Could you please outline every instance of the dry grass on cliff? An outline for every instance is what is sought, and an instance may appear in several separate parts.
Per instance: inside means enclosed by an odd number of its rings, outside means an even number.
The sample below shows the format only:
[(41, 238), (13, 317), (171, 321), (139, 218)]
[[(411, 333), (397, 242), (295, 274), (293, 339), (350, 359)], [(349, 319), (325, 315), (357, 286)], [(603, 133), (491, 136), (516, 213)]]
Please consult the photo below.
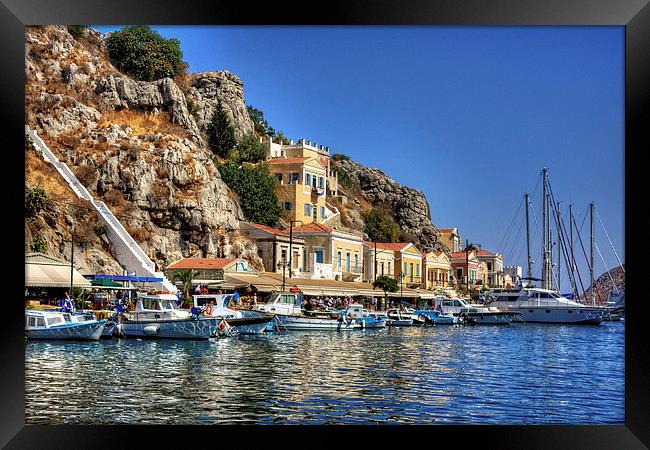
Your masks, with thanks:
[(98, 123), (100, 129), (109, 127), (112, 125), (117, 124), (123, 127), (129, 127), (133, 130), (129, 133), (133, 136), (140, 136), (158, 133), (175, 135), (184, 138), (188, 137), (187, 132), (182, 126), (171, 122), (170, 117), (168, 112), (161, 112), (155, 115), (126, 109), (118, 111), (107, 111), (103, 113), (102, 120)]
[(33, 151), (27, 150), (25, 156), (25, 177), (27, 184), (34, 186), (38, 186), (45, 190), (48, 196), (56, 201), (64, 201), (74, 203), (82, 202), (76, 195), (53, 166), (45, 161)]

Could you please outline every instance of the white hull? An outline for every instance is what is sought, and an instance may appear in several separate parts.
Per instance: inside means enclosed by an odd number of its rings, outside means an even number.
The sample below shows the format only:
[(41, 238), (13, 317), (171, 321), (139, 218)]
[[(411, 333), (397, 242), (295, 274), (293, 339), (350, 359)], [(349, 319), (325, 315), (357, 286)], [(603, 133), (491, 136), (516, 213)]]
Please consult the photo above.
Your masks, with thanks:
[[(516, 307), (510, 306), (507, 310), (520, 312), (521, 314), (513, 320), (516, 322), (533, 323), (555, 323), (578, 324), (600, 324), (604, 318), (604, 312), (602, 308), (576, 307), (538, 306), (524, 306)], [(495, 306), (500, 306), (496, 303)]]
[(117, 326), (117, 333), (124, 336), (129, 337), (165, 338), (184, 339), (206, 339), (214, 336), (221, 319), (213, 318), (204, 318), (196, 320), (187, 319), (160, 321), (124, 321)]
[(361, 324), (354, 320), (353, 321), (322, 318), (314, 318), (301, 316), (279, 315), (275, 315), (280, 325), (276, 325), (276, 329), (297, 330), (319, 330), (342, 331), (362, 328)]
[(99, 340), (103, 332), (106, 320), (100, 321), (92, 321), (55, 326), (49, 328), (37, 329), (27, 329), (27, 338), (32, 339), (63, 340)]

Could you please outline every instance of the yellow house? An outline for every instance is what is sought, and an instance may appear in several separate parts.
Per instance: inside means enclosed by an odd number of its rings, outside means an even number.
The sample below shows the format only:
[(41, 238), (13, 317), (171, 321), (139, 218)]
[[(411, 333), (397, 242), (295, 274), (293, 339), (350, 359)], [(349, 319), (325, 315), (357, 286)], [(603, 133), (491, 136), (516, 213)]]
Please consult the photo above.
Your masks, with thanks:
[[(395, 278), (395, 253), (394, 249), (386, 248), (384, 244), (364, 241), (364, 280), (368, 282), (373, 282), (377, 277), (384, 276)], [(376, 249), (376, 258), (375, 255), (375, 247)]]
[[(422, 256), (419, 250), (411, 243), (376, 243), (378, 260), (381, 253), (386, 252), (393, 252), (393, 259), (386, 258), (385, 274), (392, 277), (399, 282), (401, 277), (403, 277), (401, 281), (406, 285), (419, 285), (423, 282), (422, 261)], [(364, 247), (367, 254), (372, 255), (365, 260), (373, 260), (371, 264), (374, 267), (374, 251), (375, 243), (367, 242)], [(378, 261), (377, 276), (380, 276), (381, 267)], [(373, 275), (372, 279), (368, 278), (369, 281), (375, 280)]]
[(281, 208), (289, 212), (289, 220), (302, 222), (304, 224), (315, 222), (321, 223), (333, 213), (326, 205), (327, 174), (326, 169), (317, 157), (298, 157), (274, 158), (267, 161), (270, 167), (270, 171), (275, 177), (279, 184), (277, 193)]
[(268, 157), (272, 159), (277, 158), (310, 157), (314, 157), (322, 164), (326, 171), (327, 177), (327, 183), (331, 192), (336, 196), (337, 195), (338, 177), (336, 173), (331, 170), (330, 157), (330, 148), (304, 139), (294, 142), (293, 140), (287, 141), (280, 141), (274, 142), (274, 137), (268, 136), (265, 139), (260, 137), (260, 142), (265, 143), (267, 147)]
[(439, 233), (441, 241), (446, 245), (450, 252), (457, 252), (462, 251), (462, 240), (457, 227), (453, 227), (451, 228), (439, 228), (437, 229)]
[(451, 261), (449, 256), (444, 252), (440, 251), (438, 252), (434, 252), (426, 253), (422, 255), (425, 278), (425, 288), (431, 290), (441, 288), (446, 288), (449, 286), (449, 282), (451, 275)]
[(336, 230), (324, 224), (312, 223), (293, 228), (293, 235), (304, 240), (305, 244), (305, 255), (306, 266), (304, 270), (308, 277), (312, 278), (335, 279), (345, 281), (360, 281), (363, 274), (363, 243), (362, 236), (341, 230)]

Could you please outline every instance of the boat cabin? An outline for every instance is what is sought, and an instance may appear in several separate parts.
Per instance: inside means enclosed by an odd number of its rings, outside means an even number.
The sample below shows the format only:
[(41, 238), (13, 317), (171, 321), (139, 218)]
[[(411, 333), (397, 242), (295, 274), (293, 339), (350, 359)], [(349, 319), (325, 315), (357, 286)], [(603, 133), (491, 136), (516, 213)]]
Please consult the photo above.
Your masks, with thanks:
[(138, 296), (134, 313), (128, 313), (134, 315), (133, 319), (181, 319), (189, 317), (190, 313), (186, 311), (179, 310), (177, 306), (178, 298), (173, 294), (147, 294)]
[(264, 304), (254, 306), (253, 309), (275, 314), (288, 315), (300, 315), (302, 312), (302, 304), (304, 297), (301, 293), (287, 292), (276, 292), (271, 295), (266, 303)]
[(213, 317), (236, 318), (240, 318), (244, 316), (240, 311), (234, 310), (227, 307), (231, 301), (234, 301), (234, 294), (202, 294), (202, 295), (193, 295), (194, 302), (193, 300), (194, 307)]

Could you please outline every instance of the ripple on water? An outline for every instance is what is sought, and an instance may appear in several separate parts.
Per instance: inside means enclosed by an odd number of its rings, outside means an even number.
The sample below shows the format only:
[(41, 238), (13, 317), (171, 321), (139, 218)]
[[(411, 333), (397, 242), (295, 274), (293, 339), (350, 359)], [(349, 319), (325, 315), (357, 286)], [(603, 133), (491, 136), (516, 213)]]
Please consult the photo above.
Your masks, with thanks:
[(318, 332), (296, 332), (204, 341), (104, 340), (97, 342), (29, 342), (26, 349), (26, 423), (164, 423), (197, 424), (254, 423), (267, 424), (500, 423), (504, 424), (565, 423), (624, 423), (624, 323), (610, 323), (595, 327), (534, 325), (410, 328), (344, 333)]

